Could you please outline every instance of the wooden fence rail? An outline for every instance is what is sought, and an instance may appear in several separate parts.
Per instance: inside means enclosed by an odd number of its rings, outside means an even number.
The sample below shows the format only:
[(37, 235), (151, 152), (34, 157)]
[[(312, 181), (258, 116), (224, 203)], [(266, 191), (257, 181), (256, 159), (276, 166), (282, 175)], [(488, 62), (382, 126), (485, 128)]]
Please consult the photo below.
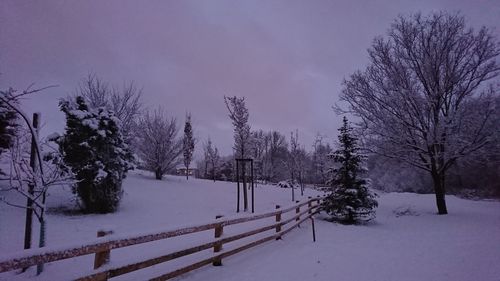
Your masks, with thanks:
[[(94, 266), (95, 271), (76, 280), (105, 280), (155, 265), (212, 248), (214, 249), (214, 254), (208, 258), (157, 277), (150, 280), (166, 280), (209, 264), (222, 265), (222, 259), (271, 240), (278, 239), (310, 218), (313, 228), (313, 240), (315, 241), (314, 219), (313, 215), (317, 213), (321, 198), (309, 198), (309, 199), (285, 209), (276, 206), (276, 211), (252, 216), (229, 219), (222, 219), (218, 216), (216, 221), (212, 223), (182, 228), (174, 230), (128, 238), (110, 240), (105, 237), (99, 239), (105, 240), (78, 247), (58, 250), (47, 252), (40, 249), (26, 250), (22, 256), (5, 260), (0, 260), (0, 273), (56, 261), (92, 254), (96, 255)], [(109, 254), (111, 250), (160, 240), (204, 231), (214, 229), (215, 239), (209, 242), (136, 263), (111, 268), (99, 269), (109, 258)], [(229, 236), (222, 236), (224, 227), (263, 219), (271, 217), (276, 218), (273, 223), (250, 231)], [(222, 250), (222, 245), (267, 231), (276, 230), (271, 234), (252, 242), (227, 251)], [(282, 220), (282, 214), (295, 211), (292, 217)], [(287, 228), (283, 228), (291, 222), (295, 222)], [(301, 207), (308, 206), (301, 211)]]

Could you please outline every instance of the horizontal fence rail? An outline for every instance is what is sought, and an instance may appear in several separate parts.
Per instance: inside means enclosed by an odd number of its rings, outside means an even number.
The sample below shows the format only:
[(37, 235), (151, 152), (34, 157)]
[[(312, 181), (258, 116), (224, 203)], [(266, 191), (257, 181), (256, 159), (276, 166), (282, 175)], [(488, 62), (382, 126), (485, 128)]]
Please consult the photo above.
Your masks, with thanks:
[[(232, 219), (222, 219), (218, 218), (215, 222), (156, 233), (141, 235), (133, 237), (119, 239), (99, 238), (99, 241), (78, 247), (55, 250), (47, 252), (43, 248), (24, 251), (21, 256), (0, 260), (0, 273), (25, 268), (32, 266), (91, 254), (95, 254), (94, 269), (91, 273), (75, 280), (92, 280), (96, 281), (105, 280), (192, 254), (213, 248), (215, 253), (208, 258), (170, 272), (150, 280), (166, 280), (210, 264), (221, 265), (222, 259), (269, 241), (278, 239), (301, 224), (310, 219), (312, 224), (313, 240), (315, 241), (314, 219), (313, 215), (319, 211), (320, 202), (322, 198), (309, 198), (306, 202), (299, 203), (285, 209), (276, 206), (276, 211), (245, 217), (240, 217)], [(111, 268), (98, 269), (108, 261), (111, 250), (185, 235), (210, 230), (215, 230), (214, 240), (143, 261)], [(274, 223), (257, 228), (243, 233), (222, 237), (224, 227), (245, 223), (275, 217)], [(230, 250), (222, 250), (222, 245), (261, 233), (276, 229), (273, 233), (257, 240)], [(282, 215), (294, 211), (294, 216), (282, 220)], [(108, 234), (100, 231), (97, 236)], [(301, 211), (301, 207), (308, 206)], [(294, 223), (286, 227), (290, 222)]]

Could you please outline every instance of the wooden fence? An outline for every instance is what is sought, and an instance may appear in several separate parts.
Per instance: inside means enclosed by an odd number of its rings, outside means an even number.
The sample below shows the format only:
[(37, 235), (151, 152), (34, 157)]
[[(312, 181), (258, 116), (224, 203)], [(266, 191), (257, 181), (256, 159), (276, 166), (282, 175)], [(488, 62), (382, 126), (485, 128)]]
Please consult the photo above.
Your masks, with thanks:
[[(0, 260), (0, 273), (56, 261), (73, 258), (85, 255), (94, 254), (94, 271), (89, 275), (81, 277), (75, 280), (88, 280), (99, 281), (111, 278), (149, 267), (208, 249), (213, 248), (214, 254), (210, 257), (159, 276), (149, 280), (166, 280), (210, 264), (217, 266), (222, 264), (222, 259), (271, 240), (280, 239), (284, 235), (310, 218), (312, 225), (313, 238), (315, 242), (314, 215), (318, 210), (321, 198), (310, 198), (304, 202), (296, 201), (296, 204), (283, 210), (277, 204), (276, 211), (263, 214), (224, 220), (220, 216), (212, 223), (183, 228), (169, 231), (115, 240), (106, 240), (78, 247), (46, 252), (35, 249), (25, 251), (23, 256), (7, 260)], [(100, 268), (109, 260), (111, 250), (184, 235), (214, 229), (215, 239), (207, 243), (201, 244), (136, 263), (104, 269)], [(275, 218), (271, 224), (242, 233), (226, 237), (222, 235), (225, 227), (263, 219), (271, 217)], [(249, 243), (227, 251), (221, 250), (224, 244), (264, 232), (276, 229), (271, 234)], [(282, 215), (292, 211), (292, 217), (282, 220)], [(110, 233), (98, 232), (98, 236), (104, 236)]]

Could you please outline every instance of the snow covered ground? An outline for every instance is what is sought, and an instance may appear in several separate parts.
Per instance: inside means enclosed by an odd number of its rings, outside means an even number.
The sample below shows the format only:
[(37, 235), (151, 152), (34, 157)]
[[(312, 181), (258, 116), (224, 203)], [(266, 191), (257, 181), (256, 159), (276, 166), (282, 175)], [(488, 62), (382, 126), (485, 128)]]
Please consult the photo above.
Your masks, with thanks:
[[(434, 196), (403, 193), (389, 193), (380, 195), (376, 220), (368, 225), (358, 226), (347, 226), (330, 223), (320, 219), (316, 220), (317, 243), (313, 243), (310, 222), (288, 234), (280, 241), (273, 241), (225, 259), (222, 267), (208, 266), (179, 277), (178, 280), (198, 281), (203, 280), (277, 280), (340, 280), (482, 280), (500, 281), (500, 202), (470, 201), (448, 196), (449, 216), (435, 216)], [(127, 235), (176, 228), (183, 225), (202, 224), (213, 220), (216, 215), (235, 216), (235, 183), (216, 182), (178, 177), (168, 177), (160, 182), (143, 172), (132, 172), (124, 183), (125, 194), (119, 211), (115, 214), (99, 215), (83, 215), (72, 212), (71, 192), (67, 189), (54, 189), (48, 199), (48, 247), (64, 245), (78, 245), (95, 239), (96, 231), (100, 229), (112, 229), (118, 235)], [(0, 203), (0, 257), (15, 255), (23, 246), (24, 211)], [(133, 249), (112, 251), (112, 265), (141, 260), (212, 239), (213, 232), (156, 243), (152, 247), (140, 246)], [(23, 274), (10, 273), (0, 274), (0, 280), (62, 280), (78, 276), (77, 271), (87, 272), (91, 269), (93, 256), (86, 256), (78, 259), (48, 264), (42, 276), (34, 277), (33, 271)], [(273, 211), (276, 204), (284, 206), (292, 204), (290, 190), (271, 186), (259, 186), (256, 190), (256, 212)], [(147, 273), (138, 272), (116, 280), (141, 280), (158, 275), (208, 254), (208, 252), (177, 260), (167, 265), (157, 265)], [(317, 192), (307, 188), (305, 196), (316, 196)], [(227, 231), (236, 233), (242, 230), (244, 226)], [(10, 199), (24, 201), (9, 194)]]

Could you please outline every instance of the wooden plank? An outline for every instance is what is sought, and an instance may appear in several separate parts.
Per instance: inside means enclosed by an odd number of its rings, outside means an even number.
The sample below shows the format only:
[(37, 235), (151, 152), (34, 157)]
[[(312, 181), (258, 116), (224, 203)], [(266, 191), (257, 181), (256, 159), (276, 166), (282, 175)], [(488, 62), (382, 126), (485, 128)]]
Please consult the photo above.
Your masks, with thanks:
[(213, 260), (225, 258), (255, 246), (259, 245), (263, 243), (274, 239), (276, 235), (274, 234), (258, 240), (237, 248), (229, 251), (223, 252), (222, 253), (203, 260), (199, 262), (190, 265), (173, 271), (155, 278), (149, 280), (151, 281), (161, 281), (170, 279), (191, 271), (212, 263)]
[(211, 229), (216, 227), (217, 223), (203, 225), (184, 228), (176, 230), (152, 234), (129, 238), (85, 245), (80, 247), (50, 252), (43, 254), (32, 255), (9, 260), (0, 261), (0, 273), (34, 265), (81, 256), (109, 250), (119, 248), (145, 243), (173, 237), (184, 235)]
[(144, 261), (100, 272), (77, 279), (78, 281), (89, 280), (93, 280), (92, 277), (104, 274), (109, 274), (109, 278), (115, 277), (121, 275), (145, 268), (161, 263), (169, 261), (178, 258), (191, 254), (214, 247), (216, 243), (224, 244), (250, 236), (266, 231), (270, 230), (275, 228), (278, 224), (274, 224), (267, 226), (247, 232), (219, 239), (203, 244), (199, 245), (183, 250), (175, 252), (162, 256), (154, 258)]
[(213, 259), (214, 258), (210, 257), (201, 261), (182, 268), (176, 270), (160, 276), (150, 279), (150, 281), (161, 281), (170, 279), (178, 276), (183, 274), (210, 264), (212, 263)]

